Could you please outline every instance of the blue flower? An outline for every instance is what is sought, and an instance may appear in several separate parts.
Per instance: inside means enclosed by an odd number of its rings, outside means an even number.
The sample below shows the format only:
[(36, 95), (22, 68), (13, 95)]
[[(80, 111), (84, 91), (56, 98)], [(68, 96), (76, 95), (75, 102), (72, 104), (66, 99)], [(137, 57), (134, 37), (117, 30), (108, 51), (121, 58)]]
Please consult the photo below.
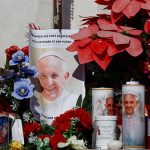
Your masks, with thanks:
[(25, 82), (29, 84), (31, 84), (31, 80), (28, 78), (20, 78), (15, 81), (16, 82)]
[(0, 76), (0, 80), (7, 80), (12, 78), (16, 76), (16, 73), (12, 70), (7, 70), (7, 72), (6, 70), (2, 76)]
[(25, 63), (29, 62), (29, 57), (26, 55), (20, 50), (21, 51), (18, 51), (12, 55), (12, 59), (9, 61), (9, 65), (12, 66), (16, 65), (20, 63), (24, 64)]
[(21, 71), (24, 72), (25, 75), (28, 76), (37, 77), (37, 73), (38, 74), (35, 66), (23, 66), (25, 67), (21, 67)]
[(20, 80), (20, 81), (15, 82), (14, 85), (14, 91), (12, 92), (12, 96), (19, 100), (21, 100), (29, 98), (33, 96), (33, 90), (34, 86), (29, 79), (23, 79), (25, 80), (21, 79)]
[(4, 81), (5, 80), (1, 75), (0, 77), (0, 81)]

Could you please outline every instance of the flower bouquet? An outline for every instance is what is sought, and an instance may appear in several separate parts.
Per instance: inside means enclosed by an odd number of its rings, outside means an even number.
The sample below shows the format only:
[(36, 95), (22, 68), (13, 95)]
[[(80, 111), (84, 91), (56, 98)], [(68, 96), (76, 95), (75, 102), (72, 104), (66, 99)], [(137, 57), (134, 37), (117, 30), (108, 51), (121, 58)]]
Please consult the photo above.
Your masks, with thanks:
[[(11, 107), (9, 111), (13, 110), (11, 111), (17, 112), (19, 107), (19, 101), (23, 101), (33, 96), (33, 90), (34, 86), (29, 78), (29, 76), (36, 76), (36, 70), (34, 66), (29, 66), (28, 47), (25, 47), (21, 49), (17, 46), (11, 46), (11, 47), (6, 49), (5, 51), (6, 55), (6, 63), (4, 68), (0, 68), (0, 94), (2, 103), (0, 103), (1, 105), (4, 103), (8, 103), (4, 106), (12, 106)], [(2, 107), (5, 105), (1, 106), (0, 107)], [(21, 107), (20, 107), (21, 109), (23, 108)]]
[(25, 148), (30, 149), (48, 150), (67, 149), (78, 149), (76, 150), (84, 149), (89, 146), (89, 141), (91, 137), (92, 129), (92, 121), (90, 116), (88, 112), (81, 108), (75, 108), (70, 110), (69, 110), (57, 117), (55, 119), (51, 125), (49, 126), (42, 122), (40, 123), (34, 122), (29, 120), (24, 124), (23, 129), (26, 142), (25, 147)]

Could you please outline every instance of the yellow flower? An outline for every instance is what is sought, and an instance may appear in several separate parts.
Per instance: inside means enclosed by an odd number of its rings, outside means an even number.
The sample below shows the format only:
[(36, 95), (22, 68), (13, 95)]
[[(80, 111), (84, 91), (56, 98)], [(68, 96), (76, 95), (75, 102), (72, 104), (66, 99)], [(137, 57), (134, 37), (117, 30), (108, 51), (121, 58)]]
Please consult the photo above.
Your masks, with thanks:
[(24, 149), (22, 144), (20, 142), (16, 141), (12, 141), (10, 145), (10, 150), (23, 150)]

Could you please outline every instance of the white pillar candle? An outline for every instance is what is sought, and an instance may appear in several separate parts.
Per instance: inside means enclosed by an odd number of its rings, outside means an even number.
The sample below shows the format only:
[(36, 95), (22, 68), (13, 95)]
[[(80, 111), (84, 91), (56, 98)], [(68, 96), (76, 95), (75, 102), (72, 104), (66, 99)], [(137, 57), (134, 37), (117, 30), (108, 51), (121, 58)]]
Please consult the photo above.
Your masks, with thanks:
[[(96, 132), (95, 117), (98, 116), (105, 116), (103, 115), (108, 116), (113, 115), (114, 103), (113, 88), (99, 87), (101, 88), (92, 88), (92, 116), (94, 131), (92, 135), (92, 147), (95, 148), (96, 146)], [(109, 106), (108, 104), (109, 102)]]
[(130, 82), (126, 82), (126, 84), (122, 86), (122, 118), (123, 134), (122, 132), (123, 140), (123, 144), (125, 149), (130, 148), (134, 148), (136, 147), (137, 149), (143, 147), (144, 149), (145, 139), (145, 118), (144, 111), (145, 93), (145, 89), (144, 85), (140, 85), (138, 81), (128, 81)]

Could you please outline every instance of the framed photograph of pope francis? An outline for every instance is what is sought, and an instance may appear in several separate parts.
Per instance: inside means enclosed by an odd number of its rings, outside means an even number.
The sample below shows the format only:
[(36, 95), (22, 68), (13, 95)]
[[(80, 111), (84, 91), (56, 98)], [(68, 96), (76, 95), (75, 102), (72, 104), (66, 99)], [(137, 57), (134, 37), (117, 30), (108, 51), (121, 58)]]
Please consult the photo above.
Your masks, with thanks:
[(37, 78), (32, 81), (35, 85), (34, 95), (30, 101), (30, 108), (34, 116), (37, 120), (44, 121), (48, 124), (51, 124), (55, 117), (56, 117), (68, 110), (76, 107), (77, 101), (80, 96), (84, 97), (85, 90), (84, 85), (84, 65), (79, 65), (77, 57), (75, 52), (67, 52), (66, 47), (72, 42), (69, 36), (77, 31), (73, 30), (62, 30), (60, 31), (56, 29), (51, 29), (49, 30), (30, 30), (29, 42), (30, 52), (30, 61), (31, 65), (36, 66), (37, 72)]
[(6, 145), (9, 141), (9, 121), (8, 117), (6, 113), (2, 113), (1, 111), (0, 116), (0, 147), (4, 145), (5, 143)]

